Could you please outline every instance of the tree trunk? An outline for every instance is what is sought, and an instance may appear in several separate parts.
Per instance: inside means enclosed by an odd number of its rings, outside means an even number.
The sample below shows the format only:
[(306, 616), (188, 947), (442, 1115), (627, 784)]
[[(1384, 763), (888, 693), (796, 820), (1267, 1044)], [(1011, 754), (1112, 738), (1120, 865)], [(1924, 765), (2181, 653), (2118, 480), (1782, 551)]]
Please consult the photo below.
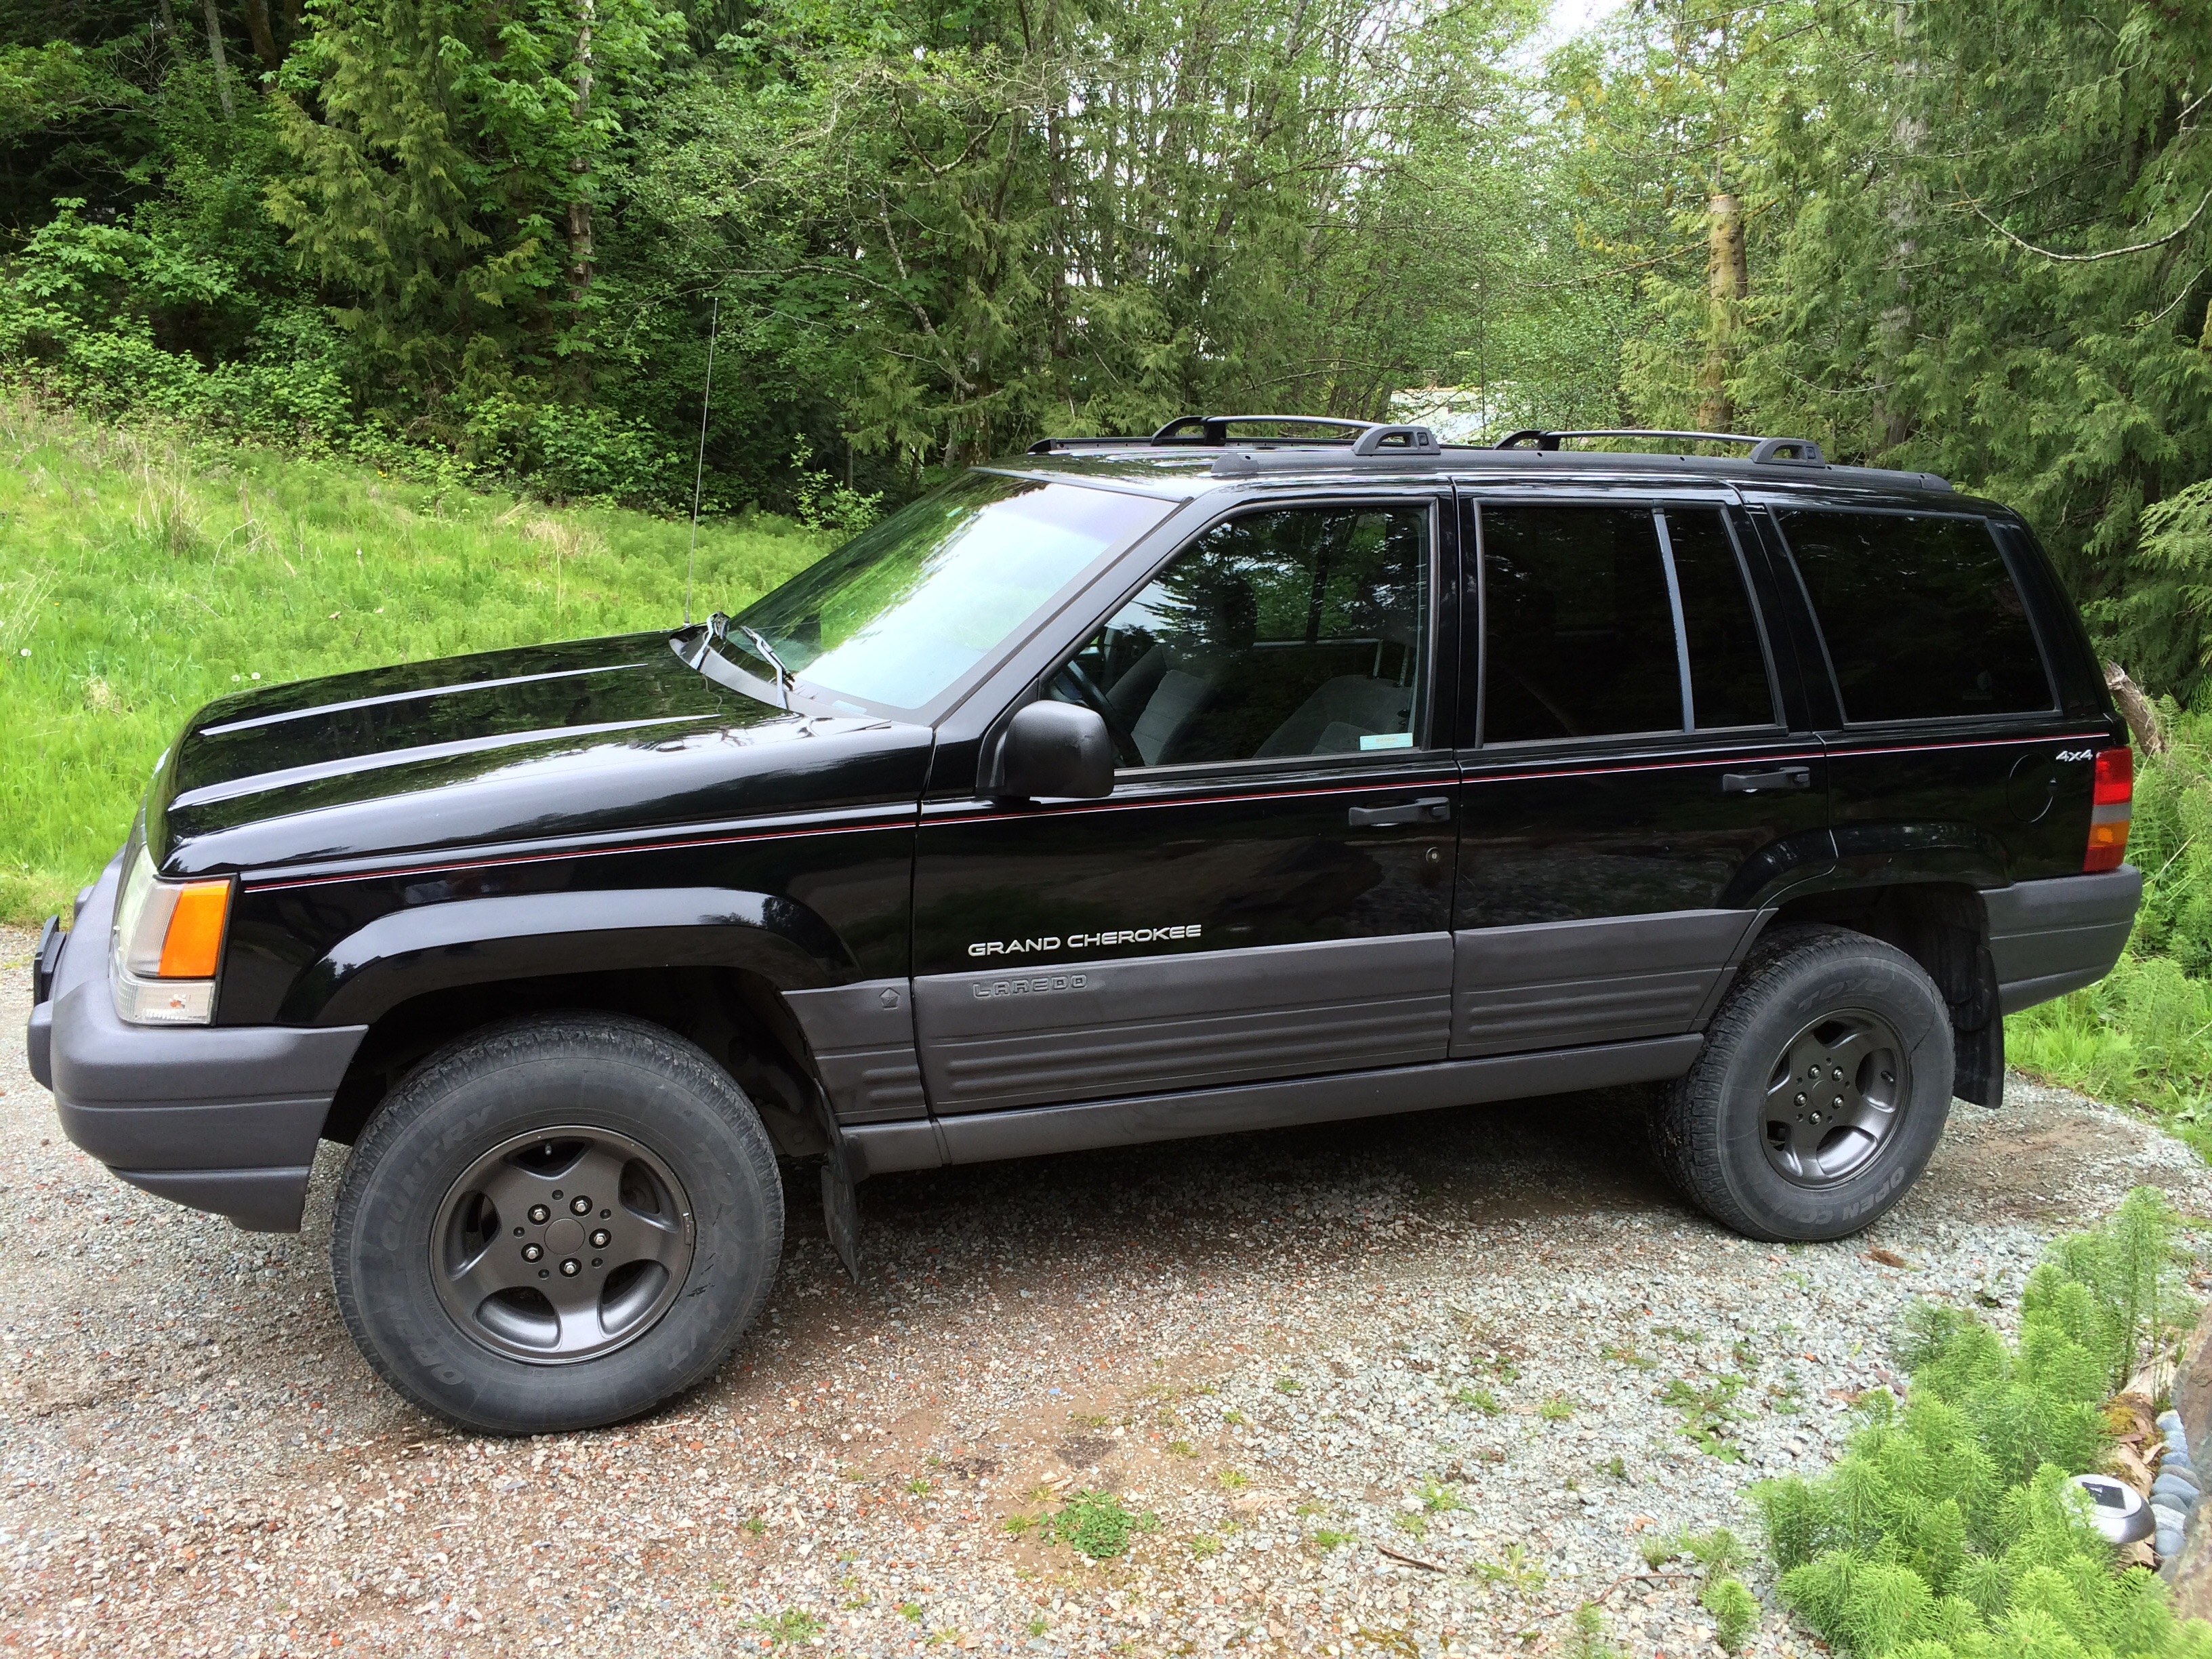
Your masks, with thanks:
[(249, 35), (256, 54), (265, 70), (273, 73), (281, 66), (281, 56), (271, 26), (267, 0), (244, 0), (244, 11)]
[(580, 0), (580, 16), (575, 57), (576, 69), (574, 115), (580, 137), (571, 168), (574, 185), (567, 214), (570, 257), (569, 281), (571, 302), (581, 302), (593, 276), (592, 217), (587, 191), (587, 134), (583, 131), (588, 119), (593, 84), (592, 30), (596, 20), (595, 0)]
[(1709, 198), (1709, 315), (1705, 358), (1699, 379), (1698, 427), (1706, 431), (1729, 431), (1735, 414), (1725, 386), (1730, 349), (1741, 307), (1749, 290), (1744, 221), (1740, 197), (1717, 188)]
[(2105, 665), (2106, 684), (2140, 750), (2148, 756), (2164, 753), (2166, 746), (2154, 706), (2140, 688), (2118, 663), (2107, 661)]
[(215, 0), (202, 0), (216, 88), (223, 118), (227, 122), (234, 119), (234, 110), (221, 24)]
[(171, 0), (157, 0), (157, 18), (156, 27), (159, 37), (166, 43), (173, 37), (175, 27), (174, 17)]

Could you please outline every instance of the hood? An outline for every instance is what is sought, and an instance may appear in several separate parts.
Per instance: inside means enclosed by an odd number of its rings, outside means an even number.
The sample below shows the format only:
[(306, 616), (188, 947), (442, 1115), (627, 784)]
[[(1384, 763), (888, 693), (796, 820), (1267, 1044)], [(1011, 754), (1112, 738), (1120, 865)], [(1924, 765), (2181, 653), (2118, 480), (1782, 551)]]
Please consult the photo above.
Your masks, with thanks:
[(157, 769), (147, 802), (147, 840), (163, 873), (180, 876), (505, 844), (918, 799), (931, 736), (927, 729), (878, 719), (789, 713), (687, 666), (665, 633), (655, 632), (406, 665), (253, 690), (218, 700), (197, 714)]

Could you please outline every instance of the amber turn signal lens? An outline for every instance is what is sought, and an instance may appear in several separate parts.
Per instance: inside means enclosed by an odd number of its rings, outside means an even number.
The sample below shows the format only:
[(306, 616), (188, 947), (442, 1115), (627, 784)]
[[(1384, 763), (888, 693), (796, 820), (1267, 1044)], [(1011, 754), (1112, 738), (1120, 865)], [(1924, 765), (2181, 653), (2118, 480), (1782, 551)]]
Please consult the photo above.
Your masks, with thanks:
[(2095, 823), (2091, 826), (2083, 866), (2084, 872), (2095, 872), (2117, 869), (2124, 862), (2130, 827), (2129, 820), (2124, 819), (2112, 823)]
[(158, 972), (162, 978), (206, 979), (215, 976), (220, 957), (230, 892), (229, 881), (193, 882), (179, 888), (163, 940)]

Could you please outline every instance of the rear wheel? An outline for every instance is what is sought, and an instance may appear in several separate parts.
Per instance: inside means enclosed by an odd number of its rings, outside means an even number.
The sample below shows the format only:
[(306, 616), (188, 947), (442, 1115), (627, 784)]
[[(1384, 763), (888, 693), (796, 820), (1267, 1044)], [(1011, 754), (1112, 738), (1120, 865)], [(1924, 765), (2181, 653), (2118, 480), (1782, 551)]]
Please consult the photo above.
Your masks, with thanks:
[(1756, 950), (1711, 1024), (1699, 1060), (1655, 1108), (1652, 1123), (1656, 1155), (1680, 1191), (1718, 1221), (1755, 1239), (1800, 1241), (1833, 1239), (1863, 1229), (1899, 1200), (1931, 1158), (1948, 1116), (1953, 1084), (1954, 1041), (1942, 996), (1917, 963), (1887, 944), (1841, 928), (1795, 928)]
[(591, 1427), (634, 1415), (708, 1377), (765, 1304), (780, 1256), (783, 1201), (772, 1147), (752, 1106), (728, 1074), (696, 1047), (645, 1021), (583, 1013), (525, 1019), (472, 1034), (427, 1060), (396, 1091), (356, 1146), (341, 1188), (332, 1237), (333, 1280), (341, 1316), (371, 1365), (408, 1399), (471, 1429), (509, 1434)]

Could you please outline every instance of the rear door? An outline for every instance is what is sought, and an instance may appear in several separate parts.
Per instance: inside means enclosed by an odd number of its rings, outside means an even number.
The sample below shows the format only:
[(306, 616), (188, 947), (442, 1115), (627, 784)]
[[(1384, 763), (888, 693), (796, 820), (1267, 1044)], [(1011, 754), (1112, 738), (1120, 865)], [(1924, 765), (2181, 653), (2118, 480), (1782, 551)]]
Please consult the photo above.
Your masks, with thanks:
[(1451, 743), (1456, 617), (1435, 601), (1452, 533), (1446, 494), (1431, 488), (1249, 506), (1211, 524), (1149, 572), (1089, 637), (1072, 641), (1045, 694), (1101, 708), (1115, 730), (1121, 765), (1107, 800), (1006, 804), (951, 798), (925, 802), (916, 864), (915, 1011), (932, 1108), (951, 1115), (1441, 1060), (1447, 1050), (1452, 951), (1449, 929), (1458, 789)]
[(1682, 1033), (1703, 1022), (1750, 941), (1758, 910), (1780, 889), (1832, 861), (1826, 829), (1826, 761), (1801, 700), (1790, 641), (1767, 625), (1773, 571), (1729, 495), (1484, 490), (1463, 507), (1463, 535), (1473, 548), (1465, 722), (1463, 830), (1455, 901), (1455, 1058), (1545, 1049)]

